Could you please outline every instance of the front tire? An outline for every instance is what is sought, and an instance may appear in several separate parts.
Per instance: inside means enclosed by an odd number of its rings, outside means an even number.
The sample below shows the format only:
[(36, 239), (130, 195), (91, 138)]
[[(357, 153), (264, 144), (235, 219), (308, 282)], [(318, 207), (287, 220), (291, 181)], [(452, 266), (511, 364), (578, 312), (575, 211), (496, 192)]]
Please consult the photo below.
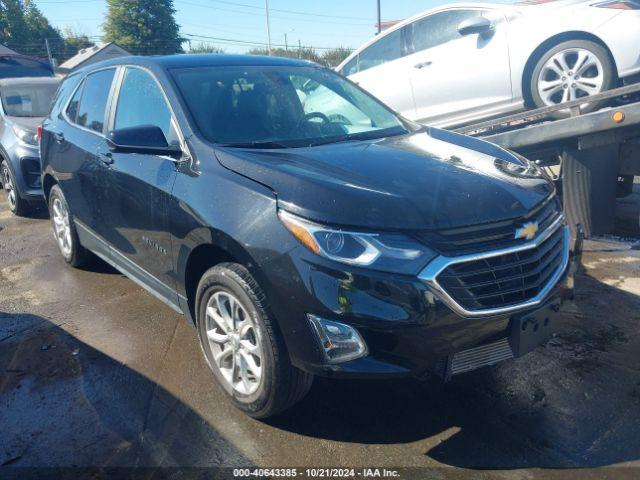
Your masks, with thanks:
[(195, 306), (197, 327), (201, 346), (206, 359), (217, 381), (231, 398), (235, 406), (254, 418), (264, 418), (272, 416), (290, 407), (304, 397), (311, 387), (313, 376), (302, 371), (291, 365), (286, 348), (272, 316), (267, 310), (265, 294), (246, 268), (236, 263), (222, 263), (208, 270), (203, 276), (198, 287)]
[[(529, 92), (530, 98), (537, 108), (552, 106), (597, 94), (610, 89), (615, 85), (616, 75), (614, 64), (607, 50), (600, 44), (587, 40), (569, 40), (555, 45), (541, 55), (536, 62), (529, 80)], [(582, 114), (602, 108), (602, 102), (594, 102), (583, 105), (580, 110)], [(569, 116), (569, 109), (559, 111), (557, 116)]]
[(85, 264), (88, 257), (88, 251), (80, 244), (74, 222), (66, 200), (62, 191), (58, 185), (54, 185), (51, 190), (49, 196), (49, 212), (57, 245), (65, 261), (72, 266), (77, 268)]
[(0, 166), (0, 176), (11, 212), (18, 216), (25, 216), (30, 213), (31, 209), (27, 201), (22, 198), (17, 188), (17, 184), (13, 175), (6, 161), (3, 161)]

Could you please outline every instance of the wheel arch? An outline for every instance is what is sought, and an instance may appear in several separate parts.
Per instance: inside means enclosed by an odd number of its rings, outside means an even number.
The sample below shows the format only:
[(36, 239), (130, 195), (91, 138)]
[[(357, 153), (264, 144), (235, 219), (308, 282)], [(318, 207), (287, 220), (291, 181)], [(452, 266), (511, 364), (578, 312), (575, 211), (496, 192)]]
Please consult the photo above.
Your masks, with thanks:
[(58, 182), (53, 175), (49, 173), (45, 173), (43, 176), (42, 183), (43, 193), (45, 202), (48, 206), (49, 196), (50, 192), (54, 185), (58, 184)]
[(195, 299), (198, 285), (204, 273), (209, 269), (221, 263), (228, 262), (237, 263), (245, 267), (254, 277), (265, 291), (265, 279), (249, 252), (234, 240), (220, 232), (212, 232), (210, 240), (193, 246), (186, 255), (178, 255), (178, 264), (179, 278), (183, 280), (184, 291), (188, 308), (188, 314), (195, 323)]
[(594, 34), (589, 32), (578, 30), (559, 33), (552, 36), (540, 43), (532, 52), (526, 62), (520, 81), (523, 98), (526, 106), (533, 108), (535, 107), (527, 82), (531, 75), (539, 58), (549, 49), (562, 42), (573, 40), (589, 40), (602, 46), (607, 52), (614, 67), (614, 72), (617, 79), (617, 66), (611, 50), (601, 38)]
[(6, 162), (8, 166), (12, 171), (15, 175), (14, 169), (15, 170), (13, 163), (12, 157), (5, 151), (4, 147), (0, 144), (0, 165), (4, 162)]

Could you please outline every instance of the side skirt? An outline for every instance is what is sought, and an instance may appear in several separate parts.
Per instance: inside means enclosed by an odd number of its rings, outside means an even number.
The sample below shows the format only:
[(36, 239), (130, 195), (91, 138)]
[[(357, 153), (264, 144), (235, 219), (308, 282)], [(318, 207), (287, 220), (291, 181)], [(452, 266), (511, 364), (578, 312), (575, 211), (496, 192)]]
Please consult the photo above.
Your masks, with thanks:
[(183, 314), (183, 310), (179, 304), (171, 300), (169, 297), (175, 295), (177, 300), (180, 297), (175, 291), (130, 260), (120, 252), (111, 247), (93, 231), (81, 222), (74, 219), (74, 221), (79, 238), (82, 245), (111, 266), (119, 271), (155, 297), (170, 307), (178, 313)]

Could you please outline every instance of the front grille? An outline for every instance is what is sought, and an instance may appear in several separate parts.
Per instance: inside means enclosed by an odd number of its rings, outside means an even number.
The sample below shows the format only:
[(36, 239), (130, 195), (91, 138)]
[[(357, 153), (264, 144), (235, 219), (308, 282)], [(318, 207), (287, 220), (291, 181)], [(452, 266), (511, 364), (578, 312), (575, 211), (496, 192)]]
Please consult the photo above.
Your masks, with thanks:
[(539, 233), (545, 230), (561, 215), (561, 208), (559, 200), (555, 197), (532, 210), (527, 216), (502, 221), (465, 227), (446, 229), (435, 232), (427, 231), (417, 233), (418, 239), (441, 254), (457, 256), (467, 254), (516, 246), (526, 242), (527, 240), (514, 238), (515, 231), (525, 223), (533, 221), (537, 222)]
[(561, 265), (564, 257), (564, 228), (559, 228), (535, 248), (508, 253), (502, 255), (451, 264), (436, 277), (437, 281), (452, 299), (466, 310), (476, 310), (502, 308), (520, 304), (533, 299), (545, 288)]

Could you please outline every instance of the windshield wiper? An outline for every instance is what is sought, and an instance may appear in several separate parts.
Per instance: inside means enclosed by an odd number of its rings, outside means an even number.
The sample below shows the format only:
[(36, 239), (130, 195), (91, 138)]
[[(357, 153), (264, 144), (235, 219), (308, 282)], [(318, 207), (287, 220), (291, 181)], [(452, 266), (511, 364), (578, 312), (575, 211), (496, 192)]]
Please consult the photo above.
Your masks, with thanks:
[(225, 143), (221, 143), (217, 145), (224, 147), (243, 148), (269, 149), (291, 148), (290, 146), (284, 143), (272, 141), (255, 141), (253, 142)]
[(336, 136), (321, 138), (306, 145), (309, 146), (316, 146), (320, 145), (344, 142), (354, 140), (367, 140), (399, 135), (407, 132), (403, 129), (396, 131), (394, 127), (391, 131), (388, 129), (376, 130), (346, 134)]

